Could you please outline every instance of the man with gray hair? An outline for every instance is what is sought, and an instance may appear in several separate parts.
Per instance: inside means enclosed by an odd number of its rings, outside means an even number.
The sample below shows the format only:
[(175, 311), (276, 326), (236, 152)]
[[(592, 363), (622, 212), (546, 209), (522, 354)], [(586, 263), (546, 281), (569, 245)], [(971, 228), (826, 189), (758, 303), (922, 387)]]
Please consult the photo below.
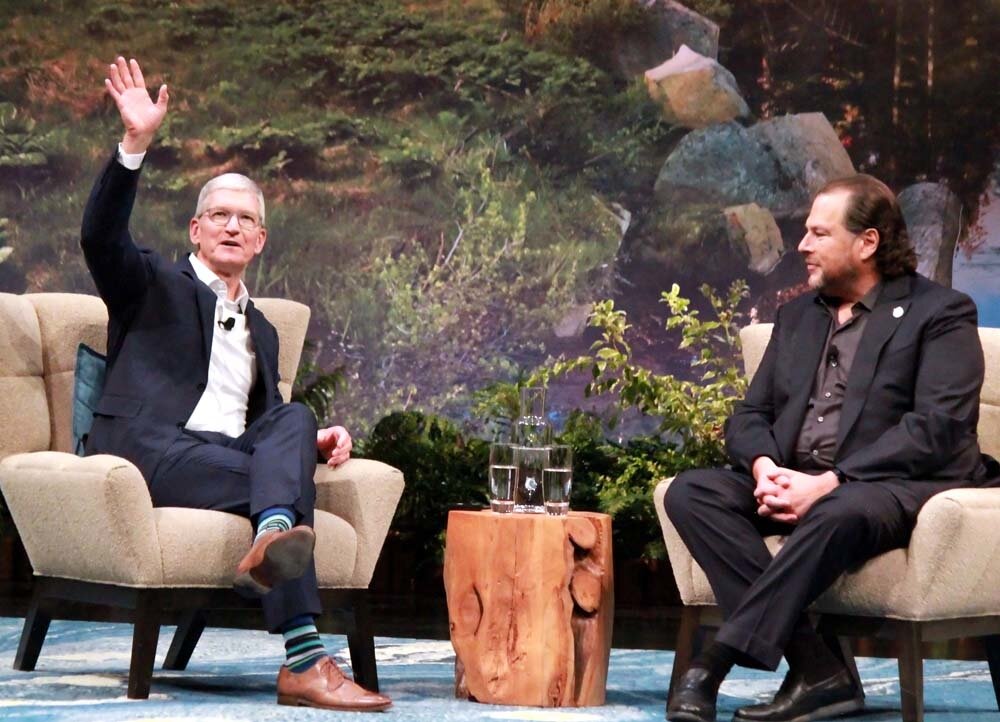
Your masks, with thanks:
[(389, 698), (365, 690), (346, 678), (323, 648), (314, 622), (321, 612), (313, 554), (314, 474), (317, 452), (333, 467), (350, 458), (351, 435), (341, 426), (319, 430), (311, 410), (300, 404), (285, 404), (278, 390), (278, 337), (274, 328), (255, 307), (241, 278), (252, 259), (263, 251), (267, 237), (263, 194), (253, 180), (231, 172), (212, 179), (202, 189), (187, 231), (195, 251), (174, 265), (133, 243), (128, 227), (143, 158), (166, 114), (170, 95), (164, 84), (153, 103), (137, 61), (119, 57), (109, 67), (105, 83), (126, 128), (121, 143), (94, 186), (83, 218), (81, 244), (89, 270), (109, 312), (106, 383), (86, 445), (87, 454), (111, 453), (133, 461), (148, 482), (153, 505), (220, 510), (248, 517), (257, 528), (252, 547), (234, 572), (234, 585), (241, 591), (261, 597), (268, 629), (284, 635), (287, 658), (278, 675), (278, 703), (343, 710), (378, 711), (391, 706)]

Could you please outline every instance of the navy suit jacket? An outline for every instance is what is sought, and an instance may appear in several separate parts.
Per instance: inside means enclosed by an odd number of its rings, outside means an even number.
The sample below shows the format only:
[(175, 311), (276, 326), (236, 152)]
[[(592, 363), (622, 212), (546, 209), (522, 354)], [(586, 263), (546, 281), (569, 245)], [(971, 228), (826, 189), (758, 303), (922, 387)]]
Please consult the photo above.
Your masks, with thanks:
[[(921, 496), (955, 486), (977, 485), (993, 474), (996, 462), (980, 453), (976, 431), (985, 363), (977, 328), (977, 309), (969, 296), (915, 275), (886, 280), (862, 336), (849, 376), (838, 430), (835, 464), (852, 482), (920, 482)], [(795, 468), (795, 449), (831, 321), (830, 315), (816, 300), (816, 293), (808, 293), (782, 306), (757, 373), (726, 426), (727, 451), (735, 468), (749, 472), (754, 458), (765, 454), (781, 465)]]
[[(137, 248), (127, 227), (136, 195), (140, 171), (126, 169), (113, 156), (93, 187), (83, 218), (81, 244), (89, 270), (109, 313), (107, 350), (108, 364), (104, 393), (96, 408), (94, 422), (85, 446), (88, 454), (109, 453), (123, 457), (134, 463), (149, 482), (168, 447), (177, 439), (205, 389), (214, 332), (217, 295), (197, 278), (187, 257), (172, 265), (150, 250)], [(283, 400), (278, 390), (278, 337), (274, 328), (250, 301), (245, 311), (257, 361), (257, 375), (250, 394), (247, 424)]]

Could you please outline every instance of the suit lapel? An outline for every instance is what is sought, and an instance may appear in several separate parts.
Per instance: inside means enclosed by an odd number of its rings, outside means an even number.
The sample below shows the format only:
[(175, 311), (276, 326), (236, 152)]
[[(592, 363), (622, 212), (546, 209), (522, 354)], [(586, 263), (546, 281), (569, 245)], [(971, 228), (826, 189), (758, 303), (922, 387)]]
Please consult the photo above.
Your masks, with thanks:
[(250, 299), (245, 310), (249, 331), (256, 355), (258, 370), (258, 374), (262, 377), (265, 390), (271, 393), (270, 382), (276, 375), (276, 370), (270, 368), (271, 358), (275, 357), (275, 350), (269, 345), (270, 337), (265, 327), (266, 321), (261, 312), (257, 309)]
[(900, 325), (910, 304), (909, 298), (911, 282), (910, 277), (904, 276), (886, 282), (863, 332), (848, 378), (837, 436), (836, 455), (859, 417), (871, 386), (882, 350)]
[(808, 305), (791, 339), (791, 352), (794, 356), (789, 380), (790, 396), (784, 411), (776, 421), (775, 436), (786, 458), (792, 458), (808, 402), (812, 392), (815, 378), (832, 319), (830, 315), (820, 303), (815, 302)]
[(188, 258), (186, 257), (177, 262), (177, 267), (181, 273), (189, 277), (194, 285), (196, 301), (198, 309), (201, 329), (202, 347), (203, 357), (207, 365), (211, 352), (212, 342), (214, 334), (214, 326), (216, 314), (217, 298), (214, 292), (199, 280)]

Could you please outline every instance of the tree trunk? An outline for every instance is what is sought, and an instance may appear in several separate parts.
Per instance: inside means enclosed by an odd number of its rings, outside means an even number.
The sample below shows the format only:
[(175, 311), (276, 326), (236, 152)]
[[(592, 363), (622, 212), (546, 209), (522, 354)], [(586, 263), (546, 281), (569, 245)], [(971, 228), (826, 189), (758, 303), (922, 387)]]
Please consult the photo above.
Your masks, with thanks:
[(575, 512), (565, 517), (541, 515), (454, 511), (449, 514), (444, 573), (452, 642), (456, 652), (456, 695), (484, 702), (541, 707), (603, 705), (613, 622), (613, 577), (610, 516)]

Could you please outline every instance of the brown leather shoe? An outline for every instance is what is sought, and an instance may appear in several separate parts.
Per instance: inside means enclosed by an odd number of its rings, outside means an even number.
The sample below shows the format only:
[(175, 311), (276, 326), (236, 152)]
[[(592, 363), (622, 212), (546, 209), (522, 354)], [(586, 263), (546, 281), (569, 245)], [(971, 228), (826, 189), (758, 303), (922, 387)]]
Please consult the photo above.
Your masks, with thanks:
[(261, 595), (268, 593), (273, 586), (298, 577), (306, 572), (315, 544), (315, 533), (309, 526), (299, 525), (287, 531), (277, 531), (265, 533), (254, 544), (238, 565), (234, 581), (234, 585), (238, 591)]
[(391, 700), (386, 696), (368, 691), (346, 678), (334, 661), (328, 655), (306, 671), (299, 673), (294, 673), (284, 666), (280, 669), (277, 681), (277, 702), (281, 705), (304, 706), (346, 711), (383, 711), (391, 706)]

